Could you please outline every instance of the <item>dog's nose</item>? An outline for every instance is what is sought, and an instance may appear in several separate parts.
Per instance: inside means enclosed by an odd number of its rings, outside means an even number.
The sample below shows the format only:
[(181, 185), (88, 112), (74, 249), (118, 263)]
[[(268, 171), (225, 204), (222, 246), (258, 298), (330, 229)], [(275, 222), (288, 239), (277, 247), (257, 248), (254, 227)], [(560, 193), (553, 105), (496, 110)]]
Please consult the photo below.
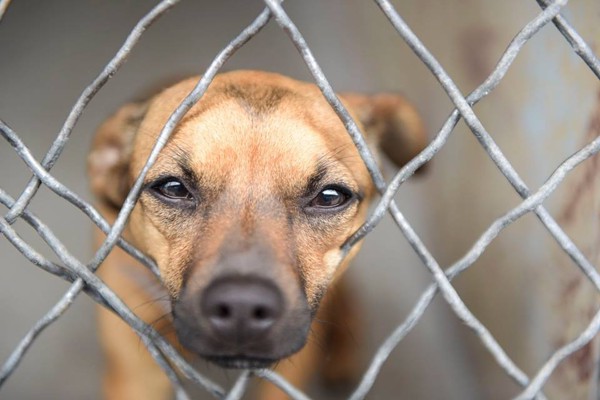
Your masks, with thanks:
[(281, 316), (283, 309), (282, 295), (276, 287), (267, 281), (259, 280), (246, 280), (237, 278), (219, 280), (209, 285), (202, 298), (201, 310), (202, 314), (215, 334), (222, 340), (239, 345), (249, 342), (267, 333)]

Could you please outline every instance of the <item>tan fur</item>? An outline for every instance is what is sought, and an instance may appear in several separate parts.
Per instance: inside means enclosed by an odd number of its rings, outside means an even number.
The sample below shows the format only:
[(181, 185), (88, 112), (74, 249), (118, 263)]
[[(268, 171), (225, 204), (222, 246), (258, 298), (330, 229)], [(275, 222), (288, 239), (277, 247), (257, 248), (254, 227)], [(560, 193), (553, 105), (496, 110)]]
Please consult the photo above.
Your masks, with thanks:
[[(341, 261), (340, 245), (363, 223), (374, 189), (366, 169), (343, 125), (315, 86), (275, 74), (255, 71), (241, 71), (218, 75), (200, 102), (192, 108), (177, 127), (146, 178), (148, 183), (164, 175), (181, 175), (183, 162), (201, 183), (200, 204), (195, 212), (169, 209), (146, 190), (133, 211), (125, 234), (127, 238), (157, 262), (168, 298), (181, 300), (183, 290), (201, 292), (220, 270), (222, 254), (246, 249), (258, 240), (266, 246), (272, 262), (265, 271), (280, 288), (285, 298), (294, 303), (299, 293), (304, 293), (309, 306), (317, 308), (325, 289), (339, 276), (359, 247), (354, 247), (349, 258)], [(190, 78), (167, 89), (147, 103), (126, 105), (99, 129), (89, 160), (92, 188), (104, 206), (105, 215), (114, 215), (146, 160), (162, 127), (173, 111), (194, 86), (198, 78)], [(107, 397), (112, 399), (163, 398), (168, 391), (168, 383), (151, 361), (134, 336), (121, 321), (101, 310), (100, 318), (101, 334), (108, 357)], [(343, 101), (365, 129), (369, 143), (385, 145), (384, 152), (398, 164), (406, 162), (425, 146), (426, 139), (421, 121), (414, 108), (399, 96), (387, 95), (370, 97), (351, 94), (344, 97)], [(166, 313), (146, 290), (152, 277), (119, 250), (115, 250), (102, 269), (102, 276), (133, 309), (150, 322)], [(296, 205), (319, 166), (326, 165), (320, 180), (343, 184), (362, 198), (333, 216), (306, 215)], [(292, 371), (285, 371), (287, 363), (282, 363), (282, 373), (296, 384), (303, 385), (322, 356), (314, 345), (309, 344), (294, 359)], [(336, 358), (348, 365), (328, 374), (339, 379), (355, 370), (350, 346), (338, 346)], [(342, 299), (338, 308), (325, 299), (319, 315), (336, 320), (338, 312), (351, 312), (351, 299)], [(280, 392), (267, 388), (263, 398), (279, 398)], [(330, 334), (322, 327), (313, 326), (325, 336)], [(343, 298), (352, 294), (340, 288)]]

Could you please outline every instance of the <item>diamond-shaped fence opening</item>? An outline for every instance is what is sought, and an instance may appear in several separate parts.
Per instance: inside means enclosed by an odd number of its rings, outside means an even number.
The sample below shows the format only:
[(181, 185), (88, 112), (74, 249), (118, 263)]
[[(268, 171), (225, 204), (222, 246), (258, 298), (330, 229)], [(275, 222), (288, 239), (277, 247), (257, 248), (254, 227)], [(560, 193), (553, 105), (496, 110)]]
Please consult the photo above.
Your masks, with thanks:
[[(533, 213), (585, 277), (600, 291), (600, 274), (544, 207), (544, 202), (574, 168), (600, 151), (600, 138), (595, 138), (559, 165), (542, 186), (533, 191), (528, 187), (483, 125), (472, 107), (495, 89), (502, 80), (524, 45), (546, 25), (553, 25), (596, 77), (600, 79), (600, 62), (590, 48), (561, 14), (567, 0), (548, 1), (538, 0), (541, 12), (520, 30), (510, 43), (490, 75), (469, 96), (463, 96), (444, 68), (413, 32), (388, 0), (374, 0), (398, 34), (431, 72), (456, 107), (429, 144), (420, 154), (398, 171), (390, 182), (386, 183), (357, 126), (337, 97), (301, 33), (278, 0), (264, 0), (266, 8), (216, 56), (195, 87), (171, 116), (161, 132), (144, 168), (135, 182), (114, 224), (108, 224), (96, 209), (54, 177), (50, 171), (61, 154), (83, 110), (93, 97), (121, 66), (147, 28), (167, 11), (178, 4), (179, 0), (163, 0), (138, 22), (121, 48), (100, 74), (81, 94), (55, 140), (41, 161), (36, 159), (17, 134), (4, 122), (0, 120), (0, 134), (35, 175), (16, 199), (0, 188), (0, 201), (8, 210), (0, 220), (0, 231), (29, 261), (48, 272), (71, 282), (71, 286), (60, 301), (32, 327), (0, 369), (0, 387), (16, 369), (30, 347), (45, 328), (59, 319), (81, 292), (114, 312), (132, 327), (171, 381), (179, 398), (188, 398), (182, 379), (195, 383), (217, 398), (237, 399), (243, 396), (250, 380), (254, 376), (271, 381), (294, 399), (307, 399), (306, 395), (269, 369), (244, 371), (230, 388), (221, 387), (199, 373), (158, 333), (139, 318), (94, 274), (114, 246), (119, 246), (158, 275), (155, 263), (120, 237), (141, 190), (143, 179), (177, 124), (194, 104), (201, 99), (213, 79), (230, 57), (273, 19), (297, 49), (323, 95), (344, 124), (382, 196), (366, 222), (343, 246), (345, 253), (374, 229), (384, 216), (389, 214), (435, 281), (424, 291), (408, 316), (382, 343), (350, 398), (361, 399), (368, 394), (386, 360), (397, 345), (416, 325), (438, 292), (462, 322), (473, 331), (506, 374), (523, 388), (517, 399), (546, 398), (541, 389), (562, 361), (592, 341), (600, 330), (600, 311), (591, 317), (587, 326), (572, 341), (562, 344), (534, 374), (529, 376), (512, 360), (491, 333), (467, 307), (450, 282), (454, 278), (473, 265), (502, 230), (525, 215)], [(447, 142), (454, 128), (462, 118), (486, 153), (523, 201), (489, 225), (462, 258), (444, 271), (394, 202), (394, 196), (402, 185), (416, 170), (434, 157)], [(84, 262), (74, 257), (41, 219), (28, 210), (28, 206), (42, 184), (86, 214), (107, 236), (91, 261)], [(20, 237), (13, 225), (19, 218), (30, 225), (55, 253), (58, 262), (52, 262)], [(0, 20), (11, 2), (0, 0)]]

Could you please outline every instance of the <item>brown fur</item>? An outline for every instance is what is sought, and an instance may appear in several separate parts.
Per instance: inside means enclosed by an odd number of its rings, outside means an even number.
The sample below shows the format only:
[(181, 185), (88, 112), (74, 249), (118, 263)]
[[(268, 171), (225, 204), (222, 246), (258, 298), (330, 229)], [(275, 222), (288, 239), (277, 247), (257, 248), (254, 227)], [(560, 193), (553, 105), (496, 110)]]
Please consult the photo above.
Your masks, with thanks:
[[(240, 71), (218, 75), (200, 102), (192, 108), (177, 127), (146, 178), (147, 186), (133, 211), (125, 234), (130, 241), (156, 261), (160, 270), (166, 308), (153, 301), (152, 284), (147, 272), (119, 250), (115, 250), (102, 269), (102, 276), (132, 308), (150, 323), (169, 312), (169, 301), (185, 313), (193, 314), (195, 300), (216, 277), (230, 273), (245, 275), (257, 274), (276, 284), (290, 310), (302, 309), (304, 303), (315, 313), (327, 289), (345, 268), (359, 246), (342, 262), (340, 246), (364, 221), (374, 189), (364, 164), (344, 127), (315, 85), (296, 81), (276, 74), (253, 71)], [(158, 134), (172, 112), (193, 87), (199, 78), (190, 78), (163, 91), (148, 102), (125, 105), (99, 129), (89, 158), (91, 183), (106, 215), (112, 219), (145, 162)], [(108, 356), (107, 397), (116, 399), (163, 398), (169, 393), (168, 383), (146, 353), (133, 343), (134, 334), (120, 321), (103, 309), (100, 314), (101, 337)], [(364, 96), (349, 94), (341, 97), (359, 122), (363, 122), (367, 140), (376, 147), (379, 143), (390, 158), (400, 166), (424, 147), (426, 139), (421, 121), (413, 107), (396, 95)], [(164, 176), (176, 176), (196, 189), (194, 207), (170, 207), (151, 192), (152, 183)], [(344, 209), (334, 213), (307, 212), (306, 205), (326, 183), (342, 185), (356, 194)], [(332, 349), (338, 362), (324, 375), (343, 379), (354, 370), (351, 348), (331, 330), (322, 334), (335, 344)], [(293, 371), (286, 371), (286, 363), (279, 370), (296, 385), (304, 384), (319, 357), (316, 346), (309, 344), (295, 358)], [(345, 299), (335, 302), (324, 300), (320, 312), (330, 319), (351, 311), (351, 295), (341, 286), (340, 291)], [(275, 398), (282, 393), (268, 388), (261, 398)]]

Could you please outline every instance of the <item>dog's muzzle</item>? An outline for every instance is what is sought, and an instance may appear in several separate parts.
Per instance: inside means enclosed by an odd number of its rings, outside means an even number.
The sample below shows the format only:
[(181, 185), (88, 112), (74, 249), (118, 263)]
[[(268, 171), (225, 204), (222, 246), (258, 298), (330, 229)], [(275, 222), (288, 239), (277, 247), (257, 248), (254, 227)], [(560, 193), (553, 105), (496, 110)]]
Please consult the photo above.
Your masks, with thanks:
[(226, 368), (260, 368), (265, 367), (296, 352), (304, 346), (309, 330), (311, 319), (311, 313), (305, 301), (287, 299), (275, 283), (268, 278), (234, 275), (216, 278), (201, 290), (193, 290), (185, 291), (181, 299), (175, 302), (173, 309), (175, 326), (180, 342), (186, 347), (206, 359)]

